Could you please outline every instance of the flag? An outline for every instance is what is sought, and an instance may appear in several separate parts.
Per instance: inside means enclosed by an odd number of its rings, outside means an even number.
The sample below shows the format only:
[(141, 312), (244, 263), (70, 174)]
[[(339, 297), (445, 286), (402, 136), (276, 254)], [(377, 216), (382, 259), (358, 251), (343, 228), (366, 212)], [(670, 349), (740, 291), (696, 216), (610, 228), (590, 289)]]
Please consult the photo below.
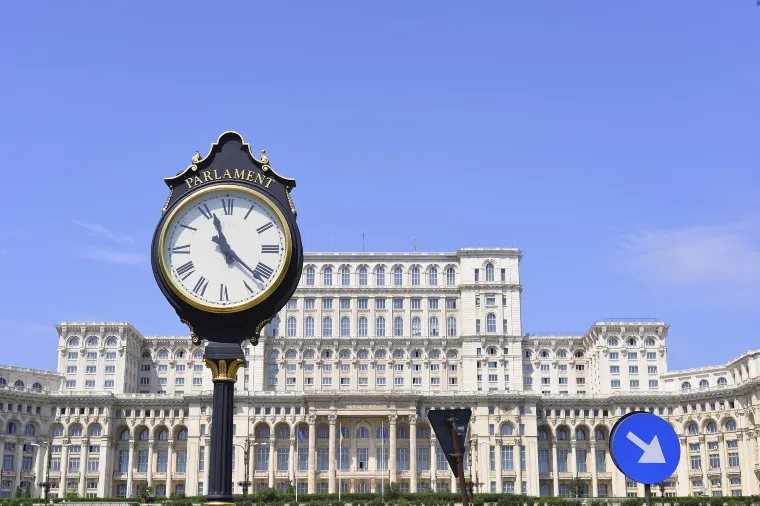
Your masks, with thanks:
[(298, 429), (298, 435), (300, 443), (303, 444), (304, 440), (304, 436), (301, 429)]
[(387, 442), (387, 430), (383, 425), (382, 430), (383, 442), (383, 446), (385, 446)]
[(341, 425), (340, 432), (340, 446), (342, 449), (344, 442), (343, 434), (342, 427)]

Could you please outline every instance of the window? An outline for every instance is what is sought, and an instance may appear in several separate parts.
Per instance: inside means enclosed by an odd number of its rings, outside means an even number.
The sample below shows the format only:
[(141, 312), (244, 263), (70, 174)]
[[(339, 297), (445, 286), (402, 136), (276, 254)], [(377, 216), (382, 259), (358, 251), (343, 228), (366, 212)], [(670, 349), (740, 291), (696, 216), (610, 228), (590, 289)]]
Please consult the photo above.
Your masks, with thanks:
[(397, 266), (394, 270), (394, 284), (395, 286), (399, 286), (403, 285), (403, 272), (401, 268)]
[(360, 317), (358, 321), (358, 326), (359, 336), (367, 336), (368, 328), (368, 321), (366, 317)]
[(436, 317), (431, 317), (429, 321), (429, 335), (432, 336), (438, 336), (439, 334), (438, 318)]
[(324, 337), (328, 337), (332, 336), (332, 318), (326, 316), (323, 320), (322, 336)]
[(306, 270), (306, 285), (311, 286), (315, 285), (315, 269), (312, 267), (308, 267)]
[(447, 318), (447, 336), (452, 337), (456, 337), (456, 318), (452, 316), (451, 316)]
[(379, 286), (384, 286), (385, 284), (385, 270), (383, 267), (379, 267), (376, 271), (376, 285)]
[(436, 286), (438, 283), (438, 272), (436, 268), (435, 267), (431, 267), (428, 272), (428, 285), (432, 286)]
[(305, 336), (309, 337), (313, 337), (314, 335), (314, 319), (311, 317), (307, 317), (305, 321)]
[(398, 337), (403, 336), (403, 319), (400, 317), (396, 317), (394, 320), (394, 336)]
[(416, 317), (412, 318), (412, 335), (415, 336), (420, 336), (421, 334), (421, 320), (419, 317)]
[(486, 265), (485, 271), (486, 275), (486, 281), (494, 281), (494, 268), (493, 264), (489, 262)]
[(456, 284), (456, 275), (455, 271), (453, 267), (449, 267), (446, 271), (446, 283), (448, 286), (452, 286)]
[(348, 268), (344, 267), (341, 271), (341, 285), (346, 286), (350, 285), (350, 272)]
[(393, 301), (393, 309), (403, 309), (403, 299), (399, 298), (394, 298)]
[(385, 318), (383, 317), (378, 317), (376, 320), (376, 336), (385, 336)]
[(495, 333), (496, 331), (496, 318), (495, 314), (491, 313), (490, 312), (487, 316), (487, 332), (491, 333)]
[(332, 285), (332, 268), (328, 267), (324, 269), (323, 274), (323, 285), (328, 286)]
[(687, 381), (682, 383), (681, 388), (682, 391), (688, 391), (691, 389), (691, 385), (690, 382)]
[(297, 323), (295, 317), (288, 317), (287, 322), (287, 333), (288, 337), (292, 337), (296, 336)]

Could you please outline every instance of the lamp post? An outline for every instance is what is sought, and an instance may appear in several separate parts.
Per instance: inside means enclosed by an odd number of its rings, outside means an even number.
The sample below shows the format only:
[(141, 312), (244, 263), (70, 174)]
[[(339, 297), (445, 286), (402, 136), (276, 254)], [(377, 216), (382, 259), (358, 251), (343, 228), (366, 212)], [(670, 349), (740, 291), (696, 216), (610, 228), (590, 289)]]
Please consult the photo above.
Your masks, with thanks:
[[(238, 482), (238, 486), (242, 487), (243, 493), (243, 506), (245, 506), (249, 487), (252, 489), (252, 481), (250, 480), (249, 469), (249, 465), (251, 448), (255, 446), (267, 446), (269, 442), (252, 442), (249, 436), (245, 440), (245, 445), (232, 444), (244, 450), (244, 480)], [(271, 454), (269, 458), (272, 458)]]
[[(51, 464), (52, 452), (51, 450), (53, 445), (51, 441), (44, 441), (41, 443), (31, 443), (31, 447), (32, 446), (39, 448), (46, 448), (48, 452), (45, 473), (45, 479), (43, 482), (39, 482), (38, 486), (43, 488), (44, 492), (44, 499), (48, 500), (49, 491), (51, 484), (49, 479), (49, 475)], [(71, 446), (71, 443), (62, 443), (61, 446)]]

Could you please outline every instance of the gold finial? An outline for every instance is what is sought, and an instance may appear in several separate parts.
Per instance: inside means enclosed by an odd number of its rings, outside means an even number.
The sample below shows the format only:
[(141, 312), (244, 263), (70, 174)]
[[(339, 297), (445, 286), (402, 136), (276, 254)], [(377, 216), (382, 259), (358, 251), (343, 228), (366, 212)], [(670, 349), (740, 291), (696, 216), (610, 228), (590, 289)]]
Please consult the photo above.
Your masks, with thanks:
[(260, 153), (261, 153), (261, 160), (262, 164), (268, 164), (269, 161), (267, 156), (265, 154), (266, 152), (263, 148)]
[(199, 150), (197, 150), (196, 149), (195, 154), (192, 158), (192, 162), (193, 164), (197, 164), (201, 159), (201, 156)]

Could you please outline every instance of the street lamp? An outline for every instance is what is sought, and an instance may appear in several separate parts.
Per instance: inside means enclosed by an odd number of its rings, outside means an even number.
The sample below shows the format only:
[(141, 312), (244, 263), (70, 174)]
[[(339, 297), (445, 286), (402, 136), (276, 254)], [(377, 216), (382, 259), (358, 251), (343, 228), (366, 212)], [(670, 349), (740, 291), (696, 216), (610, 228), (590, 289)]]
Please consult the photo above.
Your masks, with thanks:
[[(237, 444), (232, 444), (244, 450), (244, 480), (238, 482), (238, 486), (242, 487), (243, 491), (243, 506), (245, 506), (247, 497), (248, 488), (252, 486), (252, 482), (249, 478), (249, 470), (250, 452), (252, 446), (267, 446), (269, 442), (252, 442), (248, 436), (245, 440), (245, 446)], [(272, 458), (271, 454), (269, 458)]]
[[(51, 464), (52, 452), (51, 450), (53, 445), (51, 441), (44, 441), (41, 443), (31, 443), (31, 447), (32, 446), (39, 448), (43, 447), (47, 448), (48, 452), (45, 475), (45, 481), (38, 483), (38, 486), (43, 488), (44, 492), (44, 499), (48, 500), (49, 491), (51, 484), (49, 479), (49, 475)], [(71, 443), (63, 443), (59, 446), (71, 446)]]

